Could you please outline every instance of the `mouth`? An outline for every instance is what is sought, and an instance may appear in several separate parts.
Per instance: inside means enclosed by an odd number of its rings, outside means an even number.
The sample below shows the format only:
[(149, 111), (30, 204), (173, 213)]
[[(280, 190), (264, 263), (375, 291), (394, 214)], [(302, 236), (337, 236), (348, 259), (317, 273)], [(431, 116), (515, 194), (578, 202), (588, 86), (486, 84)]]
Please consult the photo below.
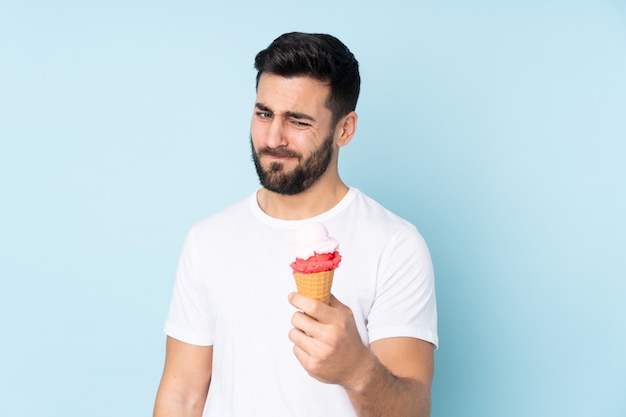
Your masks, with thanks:
[(268, 157), (273, 160), (283, 160), (293, 158), (299, 159), (300, 155), (296, 152), (282, 148), (272, 149), (265, 148), (259, 151), (258, 154), (260, 157), (264, 156)]

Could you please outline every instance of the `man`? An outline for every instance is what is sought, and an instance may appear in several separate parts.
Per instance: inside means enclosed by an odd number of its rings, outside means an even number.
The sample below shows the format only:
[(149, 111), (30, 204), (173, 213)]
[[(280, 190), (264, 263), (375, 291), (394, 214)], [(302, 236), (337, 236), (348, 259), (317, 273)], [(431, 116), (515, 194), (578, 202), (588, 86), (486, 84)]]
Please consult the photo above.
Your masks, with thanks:
[[(435, 298), (432, 265), (426, 245), (416, 229), (341, 180), (338, 171), (338, 149), (350, 143), (357, 126), (356, 104), (360, 86), (357, 60), (339, 40), (329, 35), (293, 33), (282, 35), (256, 57), (257, 93), (251, 125), (251, 142), (253, 158), (262, 187), (248, 199), (195, 225), (188, 235), (181, 254), (170, 311), (165, 327), (167, 338), (165, 366), (156, 401), (154, 416), (270, 416), (274, 417), (313, 416), (428, 416), (430, 407), (430, 390), (434, 367), (433, 351), (437, 344)], [(311, 219), (323, 223), (339, 242), (343, 261), (336, 272), (330, 306), (295, 293), (295, 286), (289, 265), (293, 260), (292, 246), (295, 229)]]

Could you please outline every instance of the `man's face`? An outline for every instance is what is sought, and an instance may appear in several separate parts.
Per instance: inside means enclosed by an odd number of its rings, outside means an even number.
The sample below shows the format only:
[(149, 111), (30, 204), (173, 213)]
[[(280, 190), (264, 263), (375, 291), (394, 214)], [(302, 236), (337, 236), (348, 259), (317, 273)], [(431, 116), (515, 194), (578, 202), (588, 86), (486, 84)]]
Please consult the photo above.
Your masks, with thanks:
[(287, 195), (295, 195), (308, 189), (326, 172), (332, 161), (335, 151), (334, 129), (331, 129), (331, 112), (325, 105), (330, 89), (326, 84), (308, 77), (296, 77), (286, 78), (272, 74), (264, 73), (259, 80), (256, 103), (251, 125), (251, 142), (253, 159), (261, 184), (270, 191)]

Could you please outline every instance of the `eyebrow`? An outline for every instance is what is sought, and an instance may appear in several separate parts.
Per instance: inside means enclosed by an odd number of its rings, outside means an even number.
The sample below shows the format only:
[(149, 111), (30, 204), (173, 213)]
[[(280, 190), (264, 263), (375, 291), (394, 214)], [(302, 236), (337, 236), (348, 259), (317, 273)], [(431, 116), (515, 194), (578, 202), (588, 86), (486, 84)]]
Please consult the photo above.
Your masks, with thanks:
[[(316, 122), (315, 118), (307, 114), (298, 112), (290, 111), (288, 111), (283, 114), (287, 117), (290, 117), (301, 120), (306, 120), (314, 122)], [(256, 108), (262, 111), (268, 112), (270, 113), (274, 113), (270, 108), (262, 103), (257, 102), (255, 105)]]

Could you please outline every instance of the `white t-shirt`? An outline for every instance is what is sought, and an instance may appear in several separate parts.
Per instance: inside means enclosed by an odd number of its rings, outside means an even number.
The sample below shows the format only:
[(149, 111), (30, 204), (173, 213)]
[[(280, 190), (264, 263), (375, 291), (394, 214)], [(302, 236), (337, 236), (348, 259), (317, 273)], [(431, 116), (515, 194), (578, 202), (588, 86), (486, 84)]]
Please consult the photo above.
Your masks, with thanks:
[(276, 417), (351, 417), (356, 415), (344, 389), (337, 385), (324, 384), (309, 376), (294, 356), (288, 336), (291, 317), (295, 311), (286, 298), (296, 289), (290, 264), (295, 258), (292, 248), (295, 230), (306, 221), (318, 221), (325, 225), (330, 235), (338, 240), (342, 260), (335, 272), (332, 293), (352, 309), (361, 338), (365, 344), (387, 337), (415, 337), (438, 345), (436, 307), (433, 268), (426, 244), (414, 226), (390, 212), (352, 187), (339, 204), (323, 214), (307, 220), (287, 221), (270, 217), (258, 207), (255, 193), (247, 199), (193, 226), (185, 241), (180, 258), (169, 314), (165, 326), (166, 335), (194, 345), (213, 345), (213, 370), (204, 416), (227, 417), (269, 416)]

